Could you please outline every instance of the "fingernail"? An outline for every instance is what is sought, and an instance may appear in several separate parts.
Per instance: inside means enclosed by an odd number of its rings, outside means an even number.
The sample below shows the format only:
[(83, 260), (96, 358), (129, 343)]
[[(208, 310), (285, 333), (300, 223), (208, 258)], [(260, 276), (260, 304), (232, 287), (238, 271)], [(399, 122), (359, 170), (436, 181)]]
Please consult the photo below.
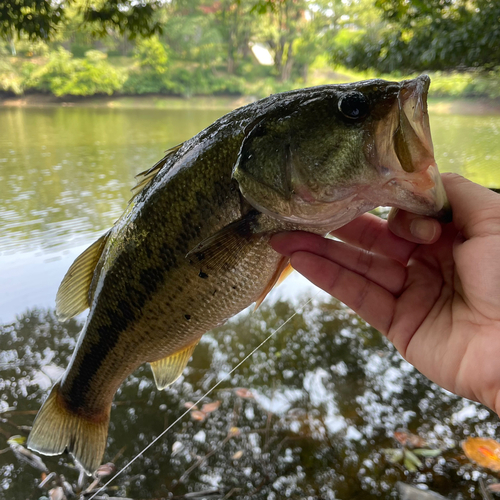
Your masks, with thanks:
[(418, 218), (412, 221), (410, 225), (410, 231), (413, 236), (418, 239), (422, 241), (431, 241), (434, 237), (436, 233), (436, 226), (434, 222), (430, 220)]

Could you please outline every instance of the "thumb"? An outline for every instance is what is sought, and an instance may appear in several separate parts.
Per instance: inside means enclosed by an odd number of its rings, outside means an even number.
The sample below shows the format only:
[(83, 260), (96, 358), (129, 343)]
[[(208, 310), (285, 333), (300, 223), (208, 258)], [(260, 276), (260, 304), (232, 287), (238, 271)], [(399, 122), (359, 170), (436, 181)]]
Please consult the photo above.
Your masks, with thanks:
[(469, 239), (476, 236), (481, 236), (493, 234), (500, 234), (500, 196), (487, 188), (470, 181), (459, 175), (455, 174), (443, 174), (442, 178), (445, 189), (453, 211), (453, 221), (456, 228), (461, 231), (465, 238)]
[[(453, 223), (457, 230), (461, 231), (466, 239), (487, 234), (500, 234), (500, 196), (489, 189), (472, 182), (457, 174), (443, 174), (442, 179), (453, 213)], [(434, 219), (413, 214), (399, 209), (392, 209), (388, 219), (390, 229), (395, 234), (410, 241), (417, 243), (433, 243), (438, 240), (441, 234), (441, 225)]]

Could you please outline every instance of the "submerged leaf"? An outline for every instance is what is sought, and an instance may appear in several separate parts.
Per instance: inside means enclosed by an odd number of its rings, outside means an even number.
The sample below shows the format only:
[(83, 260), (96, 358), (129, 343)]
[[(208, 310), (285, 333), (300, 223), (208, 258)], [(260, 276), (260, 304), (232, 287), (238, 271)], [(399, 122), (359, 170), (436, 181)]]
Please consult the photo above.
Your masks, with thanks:
[(382, 452), (386, 455), (389, 462), (394, 464), (400, 462), (403, 458), (404, 454), (402, 449), (397, 448), (393, 448), (391, 449), (383, 449)]
[(394, 437), (398, 442), (404, 446), (409, 446), (409, 445), (413, 447), (420, 448), (427, 444), (425, 440), (419, 436), (408, 432), (399, 431), (394, 432)]
[(108, 476), (112, 474), (116, 471), (116, 467), (113, 463), (109, 462), (108, 463), (100, 465), (94, 474), (95, 478), (101, 479)]
[(492, 483), (487, 486), (487, 489), (492, 492), (500, 492), (500, 483)]
[(231, 427), (228, 433), (228, 436), (233, 437), (238, 436), (240, 433), (240, 429), (237, 427)]
[(240, 450), (236, 452), (232, 457), (233, 460), (237, 460), (241, 458), (242, 457), (244, 452), (241, 450)]
[(57, 486), (49, 491), (49, 496), (50, 500), (65, 500), (66, 498), (63, 488), (61, 486)]
[(254, 396), (252, 392), (245, 388), (239, 388), (235, 390), (235, 393), (238, 397), (246, 399), (250, 399), (254, 398)]
[(494, 471), (500, 471), (500, 443), (494, 439), (474, 438), (468, 438), (466, 441), (462, 442), (462, 447), (468, 459), (476, 463), (481, 466), (488, 468)]
[(13, 435), (15, 436), (11, 436), (7, 441), (8, 444), (11, 445), (21, 445), (25, 444), (26, 440), (26, 437), (18, 435)]
[(407, 466), (407, 463), (412, 463), (415, 467), (419, 467), (423, 465), (419, 458), (411, 451), (405, 448), (404, 452), (405, 458), (404, 462), (405, 466), (408, 470), (412, 470)]
[(210, 413), (218, 409), (221, 403), (220, 401), (215, 401), (215, 402), (204, 404), (202, 408), (201, 407), (201, 412), (205, 413), (206, 414)]
[(441, 454), (441, 450), (437, 449), (433, 449), (422, 448), (413, 450), (413, 454), (426, 458), (430, 458), (435, 457)]
[(191, 418), (194, 420), (200, 421), (204, 421), (206, 416), (206, 415), (204, 412), (200, 411), (192, 411), (191, 414)]
[(173, 443), (172, 448), (172, 454), (170, 455), (174, 456), (180, 452), (183, 449), (184, 445), (179, 441), (177, 441)]

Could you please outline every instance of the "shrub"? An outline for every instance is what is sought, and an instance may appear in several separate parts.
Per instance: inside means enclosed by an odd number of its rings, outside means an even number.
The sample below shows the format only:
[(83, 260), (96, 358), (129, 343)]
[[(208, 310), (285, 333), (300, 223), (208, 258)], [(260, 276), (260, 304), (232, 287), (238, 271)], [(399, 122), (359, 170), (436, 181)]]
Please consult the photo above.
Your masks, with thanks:
[(136, 68), (131, 71), (124, 86), (124, 91), (128, 93), (137, 94), (160, 93), (173, 93), (174, 87), (167, 74), (169, 62), (168, 50), (161, 43), (157, 37), (152, 38), (139, 41), (134, 52), (134, 56), (137, 62)]
[(18, 74), (15, 70), (13, 66), (9, 61), (0, 58), (0, 92), (11, 94), (19, 95), (23, 93), (23, 87), (22, 76)]
[(47, 92), (51, 92), (57, 96), (69, 95), (82, 96), (101, 94), (111, 94), (121, 89), (124, 81), (124, 73), (110, 65), (106, 60), (106, 54), (96, 50), (87, 51), (84, 59), (73, 59), (72, 54), (60, 47), (56, 52), (51, 53), (47, 64), (32, 72), (27, 82), (28, 87)]

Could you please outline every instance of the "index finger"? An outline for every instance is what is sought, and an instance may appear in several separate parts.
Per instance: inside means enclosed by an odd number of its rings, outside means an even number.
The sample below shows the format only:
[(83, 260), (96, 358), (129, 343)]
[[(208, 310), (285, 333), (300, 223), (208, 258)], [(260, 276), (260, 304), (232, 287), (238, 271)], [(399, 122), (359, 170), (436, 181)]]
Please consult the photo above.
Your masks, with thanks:
[(393, 259), (405, 265), (417, 245), (417, 244), (404, 239), (391, 232), (386, 221), (372, 214), (367, 213), (355, 219), (349, 223), (331, 233), (334, 236), (345, 242), (355, 246)]

